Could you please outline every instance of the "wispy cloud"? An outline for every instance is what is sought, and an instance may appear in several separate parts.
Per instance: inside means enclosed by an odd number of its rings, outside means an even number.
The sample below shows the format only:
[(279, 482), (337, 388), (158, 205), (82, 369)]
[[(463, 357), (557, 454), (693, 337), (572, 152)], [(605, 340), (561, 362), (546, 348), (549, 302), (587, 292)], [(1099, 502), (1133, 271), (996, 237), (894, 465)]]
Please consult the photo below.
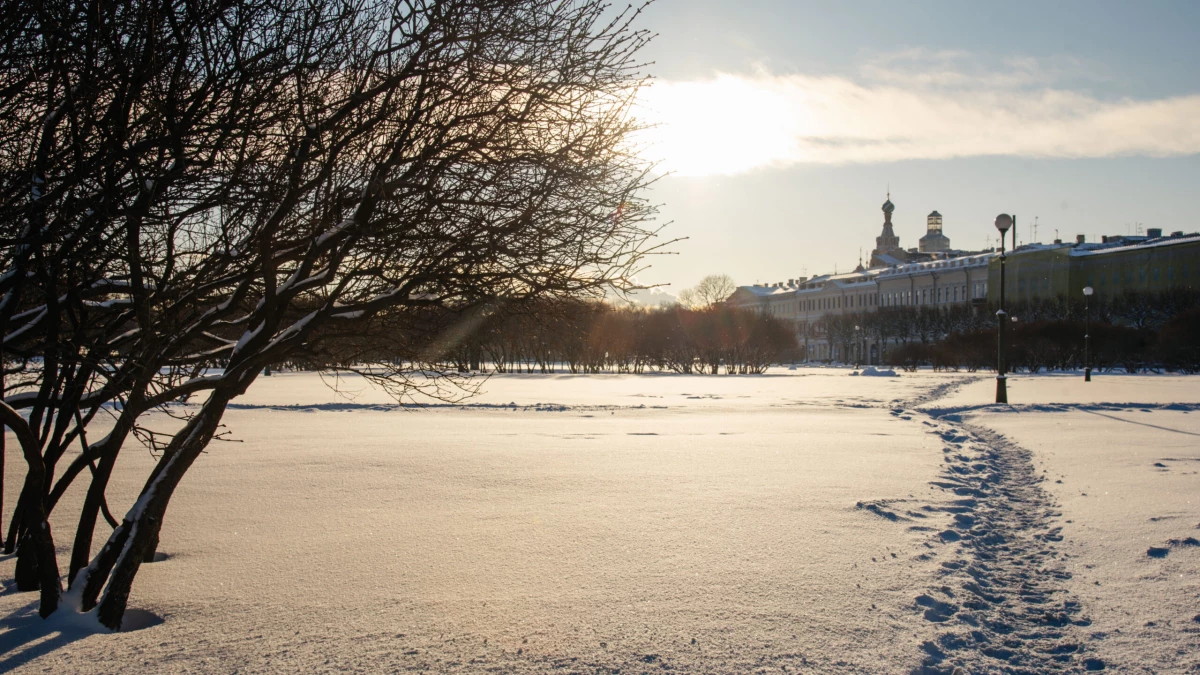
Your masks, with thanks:
[(860, 163), (998, 155), (1072, 158), (1135, 155), (1159, 157), (1200, 153), (1200, 94), (1152, 100), (1108, 99), (1060, 83), (1085, 79), (1089, 68), (1073, 60), (1010, 59), (998, 68), (986, 68), (963, 53), (914, 51), (878, 58), (861, 67), (858, 77), (775, 74), (763, 70), (752, 75), (718, 74), (707, 80), (691, 82), (659, 81), (644, 94), (644, 117), (660, 126), (645, 135), (649, 155), (662, 159), (664, 168), (686, 175), (727, 174), (800, 163)]

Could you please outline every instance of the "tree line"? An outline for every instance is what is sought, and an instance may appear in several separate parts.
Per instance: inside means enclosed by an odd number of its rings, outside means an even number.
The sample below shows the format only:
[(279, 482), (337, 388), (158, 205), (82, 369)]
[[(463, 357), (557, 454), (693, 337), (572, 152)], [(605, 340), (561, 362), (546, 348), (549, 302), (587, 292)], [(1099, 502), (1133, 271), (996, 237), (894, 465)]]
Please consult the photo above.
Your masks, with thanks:
[[(760, 374), (773, 364), (798, 359), (797, 342), (792, 324), (767, 315), (715, 304), (700, 309), (678, 305), (656, 308), (614, 305), (607, 302), (568, 299), (528, 303), (442, 319), (445, 342), (437, 348), (448, 367), (460, 372), (531, 373), (601, 373)], [(322, 353), (300, 353), (286, 365), (304, 369), (354, 369), (357, 363), (408, 358), (412, 355), (399, 350), (394, 337), (388, 340), (368, 339), (352, 335), (324, 341)]]

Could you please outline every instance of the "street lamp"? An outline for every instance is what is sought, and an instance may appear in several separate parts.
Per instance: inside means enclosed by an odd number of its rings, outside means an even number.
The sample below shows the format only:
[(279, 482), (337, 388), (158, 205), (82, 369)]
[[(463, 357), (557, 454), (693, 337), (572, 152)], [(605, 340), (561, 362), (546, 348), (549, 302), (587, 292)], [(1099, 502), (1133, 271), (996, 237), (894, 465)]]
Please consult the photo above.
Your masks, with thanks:
[(1014, 226), (1015, 219), (1007, 214), (1003, 213), (996, 217), (994, 224), (1001, 234), (1000, 241), (1000, 289), (999, 310), (997, 311), (998, 357), (997, 372), (996, 403), (1007, 403), (1006, 375), (1004, 343), (1004, 335), (1006, 330), (1007, 316), (1005, 309), (1005, 266), (1006, 262), (1005, 243), (1005, 236), (1008, 230)]
[(1091, 382), (1090, 350), (1090, 298), (1093, 293), (1093, 287), (1087, 286), (1082, 290), (1085, 297), (1085, 382)]

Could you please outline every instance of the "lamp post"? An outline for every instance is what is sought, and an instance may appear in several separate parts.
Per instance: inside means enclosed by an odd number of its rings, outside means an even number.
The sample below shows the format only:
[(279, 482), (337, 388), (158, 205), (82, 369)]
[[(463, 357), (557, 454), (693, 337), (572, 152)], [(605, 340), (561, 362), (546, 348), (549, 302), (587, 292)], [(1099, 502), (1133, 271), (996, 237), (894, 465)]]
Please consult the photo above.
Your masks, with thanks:
[(996, 403), (1007, 403), (1006, 372), (1004, 342), (1007, 320), (1007, 315), (1005, 311), (1005, 267), (1006, 263), (1005, 242), (1005, 234), (1014, 224), (1014, 219), (1007, 214), (1002, 213), (995, 218), (995, 226), (1001, 234), (1000, 241), (1001, 248), (1000, 255), (1000, 306), (997, 312), (997, 329), (998, 349)]
[(1090, 350), (1090, 298), (1093, 293), (1093, 287), (1087, 286), (1082, 290), (1085, 297), (1085, 382), (1091, 382)]

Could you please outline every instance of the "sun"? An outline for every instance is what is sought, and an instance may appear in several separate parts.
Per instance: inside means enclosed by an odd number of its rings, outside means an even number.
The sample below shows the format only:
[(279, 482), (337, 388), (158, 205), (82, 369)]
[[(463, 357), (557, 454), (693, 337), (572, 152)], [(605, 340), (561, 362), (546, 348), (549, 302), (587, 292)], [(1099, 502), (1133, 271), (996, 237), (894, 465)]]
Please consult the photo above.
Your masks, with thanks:
[(656, 81), (639, 95), (638, 116), (652, 126), (636, 135), (644, 156), (659, 163), (660, 169), (684, 176), (726, 175), (745, 172), (755, 168), (796, 161), (801, 153), (799, 142), (810, 123), (792, 92), (776, 87), (769, 81), (722, 74), (710, 80), (690, 82)]

